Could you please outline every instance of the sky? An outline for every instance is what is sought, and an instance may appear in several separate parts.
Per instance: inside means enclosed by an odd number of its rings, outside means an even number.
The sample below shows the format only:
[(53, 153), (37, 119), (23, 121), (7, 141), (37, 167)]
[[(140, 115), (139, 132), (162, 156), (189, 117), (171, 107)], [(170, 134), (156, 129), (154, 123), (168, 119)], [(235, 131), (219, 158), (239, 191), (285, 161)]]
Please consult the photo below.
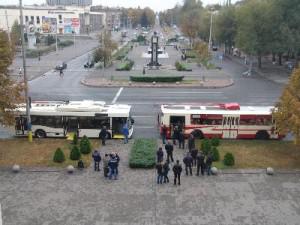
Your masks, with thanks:
[[(143, 8), (147, 6), (155, 10), (156, 11), (161, 11), (167, 9), (172, 8), (178, 3), (182, 4), (182, 0), (93, 0), (93, 5), (115, 6), (126, 7), (135, 7), (139, 6)], [(23, 5), (41, 4), (46, 2), (46, 0), (23, 0)], [(10, 5), (19, 3), (19, 0), (0, 0), (0, 5), (5, 5), (10, 4)], [(204, 5), (209, 4), (222, 3), (226, 0), (202, 0), (202, 1)], [(238, 0), (232, 0), (232, 3), (236, 2)]]

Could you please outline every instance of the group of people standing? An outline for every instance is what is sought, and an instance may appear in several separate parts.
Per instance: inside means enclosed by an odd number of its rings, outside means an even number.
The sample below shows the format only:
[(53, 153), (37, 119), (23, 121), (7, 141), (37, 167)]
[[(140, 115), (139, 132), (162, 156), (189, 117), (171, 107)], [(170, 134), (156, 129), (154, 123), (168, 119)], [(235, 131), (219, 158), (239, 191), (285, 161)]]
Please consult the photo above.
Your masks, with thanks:
[[(105, 155), (103, 161), (103, 167), (104, 177), (110, 179), (114, 178), (116, 180), (118, 176), (118, 168), (120, 160), (120, 158), (118, 154), (116, 153), (109, 153), (111, 154), (105, 153)], [(100, 171), (100, 163), (102, 159), (99, 151), (95, 150), (92, 155), (94, 162), (94, 171)]]
[[(173, 153), (174, 149), (174, 145), (178, 144), (180, 149), (185, 149), (185, 139), (183, 131), (178, 124), (174, 126), (172, 138), (173, 140), (173, 145), (170, 140), (167, 143), (167, 127), (164, 125), (161, 132), (162, 140), (163, 144), (165, 144), (166, 158), (165, 162), (163, 162), (164, 158), (164, 154), (163, 147), (159, 147), (158, 151), (156, 152), (157, 158), (157, 163), (156, 167), (157, 173), (157, 184), (160, 184), (169, 182), (168, 173), (170, 169), (169, 164), (174, 162)], [(195, 144), (195, 137), (190, 133), (187, 143), (188, 152), (185, 155), (183, 159), (183, 163), (185, 167), (185, 172), (187, 176), (193, 174), (193, 170), (192, 167), (196, 167), (196, 171), (197, 176), (207, 173), (207, 175), (211, 175), (212, 155), (208, 153), (207, 157), (203, 152), (196, 149)], [(180, 176), (182, 171), (182, 167), (179, 160), (176, 160), (176, 162), (173, 166), (174, 180), (174, 185), (180, 185)]]

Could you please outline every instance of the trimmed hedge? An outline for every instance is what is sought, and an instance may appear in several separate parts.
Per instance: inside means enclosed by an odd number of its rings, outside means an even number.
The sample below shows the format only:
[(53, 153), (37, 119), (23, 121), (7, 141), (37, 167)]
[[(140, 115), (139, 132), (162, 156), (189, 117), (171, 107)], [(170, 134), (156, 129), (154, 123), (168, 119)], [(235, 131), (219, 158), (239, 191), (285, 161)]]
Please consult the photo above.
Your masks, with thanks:
[(228, 152), (229, 153), (226, 153), (224, 157), (224, 162), (223, 160), (224, 164), (224, 165), (229, 166), (233, 166), (235, 163), (234, 155), (233, 154)]
[(73, 146), (70, 153), (70, 159), (73, 160), (79, 160), (81, 158), (81, 154), (79, 148), (77, 146)]
[(137, 139), (135, 140), (130, 152), (129, 159), (129, 166), (132, 168), (152, 168), (155, 166), (156, 162), (156, 157), (157, 141), (154, 139), (144, 139), (140, 138), (142, 139)]
[(144, 76), (130, 76), (130, 80), (136, 82), (168, 82), (178, 82), (183, 80), (184, 76), (148, 76), (142, 75)]
[(60, 149), (62, 148), (57, 148), (54, 155), (53, 160), (54, 162), (61, 163), (65, 161), (65, 156), (62, 150)]
[(67, 47), (72, 45), (75, 43), (71, 40), (67, 40), (63, 41), (60, 41), (58, 44), (59, 47)]
[(211, 141), (210, 140), (205, 138), (205, 139), (202, 140), (201, 145), (201, 149), (205, 155), (208, 155), (209, 151), (210, 153), (212, 149)]
[(83, 154), (88, 154), (92, 151), (92, 147), (90, 142), (88, 138), (86, 138), (88, 137), (84, 135), (82, 139), (80, 141), (80, 152)]
[(217, 137), (215, 137), (211, 139), (211, 145), (214, 146), (219, 146), (220, 144), (220, 139)]
[(219, 161), (220, 159), (220, 155), (219, 151), (216, 147), (212, 147), (212, 148), (211, 152), (213, 161)]

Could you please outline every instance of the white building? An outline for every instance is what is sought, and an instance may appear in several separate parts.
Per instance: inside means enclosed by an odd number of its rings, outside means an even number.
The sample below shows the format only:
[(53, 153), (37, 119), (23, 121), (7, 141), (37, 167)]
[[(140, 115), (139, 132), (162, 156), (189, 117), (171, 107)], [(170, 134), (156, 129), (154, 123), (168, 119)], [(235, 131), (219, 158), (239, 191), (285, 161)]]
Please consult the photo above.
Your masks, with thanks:
[[(90, 7), (63, 7), (37, 6), (25, 6), (23, 10), (24, 21), (27, 33), (39, 32), (43, 34), (57, 33), (62, 34), (79, 34), (92, 32), (101, 30), (105, 23), (105, 13), (101, 12), (94, 12), (90, 13)], [(5, 30), (11, 30), (12, 25), (16, 20), (20, 23), (20, 12), (18, 6), (12, 6), (8, 7), (4, 6), (0, 6), (0, 29)]]

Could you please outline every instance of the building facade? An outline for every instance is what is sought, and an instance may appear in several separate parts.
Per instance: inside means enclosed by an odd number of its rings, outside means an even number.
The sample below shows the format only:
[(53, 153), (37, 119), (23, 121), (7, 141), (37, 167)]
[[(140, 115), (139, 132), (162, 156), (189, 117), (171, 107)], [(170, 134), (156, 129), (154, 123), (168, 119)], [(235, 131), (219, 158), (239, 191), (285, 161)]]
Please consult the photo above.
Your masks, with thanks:
[(107, 29), (112, 30), (118, 29), (121, 27), (121, 23), (122, 9), (120, 8), (112, 8), (100, 6), (92, 6), (91, 8), (91, 12), (94, 12), (105, 13), (106, 17), (105, 21), (106, 27)]
[[(105, 13), (97, 12), (90, 12), (89, 8), (79, 7), (43, 7), (24, 7), (23, 12), (25, 28), (25, 33), (33, 33), (38, 32), (42, 34), (52, 34), (56, 33), (61, 34), (86, 34), (92, 32), (100, 31), (104, 27), (105, 23)], [(19, 8), (15, 7), (11, 7), (7, 8), (0, 6), (0, 29), (5, 30), (10, 30), (14, 22), (17, 21), (20, 23), (20, 15)]]
[(47, 0), (47, 5), (52, 6), (88, 6), (92, 5), (92, 0)]

